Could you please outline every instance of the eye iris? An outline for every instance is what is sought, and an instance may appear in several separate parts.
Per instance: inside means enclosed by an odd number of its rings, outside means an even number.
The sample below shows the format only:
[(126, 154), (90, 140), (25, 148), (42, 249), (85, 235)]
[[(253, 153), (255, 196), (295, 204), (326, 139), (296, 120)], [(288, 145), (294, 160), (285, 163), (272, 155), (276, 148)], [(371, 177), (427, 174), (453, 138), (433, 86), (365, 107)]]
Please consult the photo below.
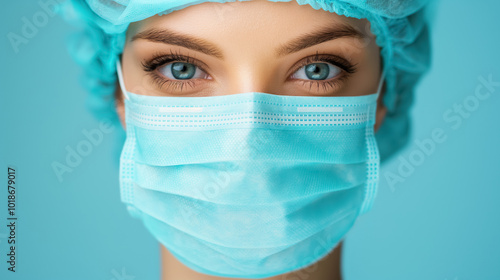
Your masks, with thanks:
[(176, 79), (191, 79), (194, 75), (196, 71), (196, 67), (195, 65), (182, 62), (174, 62), (171, 67), (171, 71), (173, 75)]
[(315, 64), (310, 64), (305, 67), (305, 72), (307, 76), (309, 79), (322, 80), (326, 79), (329, 75), (330, 70), (329, 69), (328, 65), (324, 63), (313, 63)]

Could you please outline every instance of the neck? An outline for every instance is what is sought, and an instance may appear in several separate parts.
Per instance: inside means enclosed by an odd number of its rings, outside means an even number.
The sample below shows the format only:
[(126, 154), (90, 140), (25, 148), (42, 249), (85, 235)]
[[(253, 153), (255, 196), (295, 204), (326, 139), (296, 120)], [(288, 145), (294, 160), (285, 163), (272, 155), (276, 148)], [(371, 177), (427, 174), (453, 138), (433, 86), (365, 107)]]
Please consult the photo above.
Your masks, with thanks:
[[(342, 242), (326, 256), (317, 262), (305, 268), (288, 273), (267, 278), (263, 278), (262, 280), (275, 280), (296, 279), (319, 280), (342, 280), (341, 271), (341, 258)], [(161, 263), (162, 269), (161, 280), (176, 280), (180, 279), (201, 280), (243, 280), (245, 279), (236, 278), (218, 277), (199, 273), (187, 267), (177, 260), (164, 246), (160, 244), (161, 250)]]

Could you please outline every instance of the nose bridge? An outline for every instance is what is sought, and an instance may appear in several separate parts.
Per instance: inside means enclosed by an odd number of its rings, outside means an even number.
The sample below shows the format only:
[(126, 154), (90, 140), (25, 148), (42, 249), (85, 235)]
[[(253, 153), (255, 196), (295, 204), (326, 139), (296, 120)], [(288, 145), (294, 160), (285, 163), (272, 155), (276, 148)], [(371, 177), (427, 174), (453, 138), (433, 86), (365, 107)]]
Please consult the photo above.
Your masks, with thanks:
[(227, 89), (228, 93), (231, 94), (249, 92), (261, 92), (272, 93), (275, 86), (277, 76), (272, 69), (271, 69), (257, 60), (251, 60), (247, 63), (243, 63), (241, 62), (235, 66), (235, 68), (231, 70), (231, 74), (228, 76)]
[[(232, 94), (248, 92), (269, 92), (277, 88), (279, 78), (279, 70), (280, 64), (277, 62), (271, 47), (267, 44), (260, 41), (256, 42), (244, 34), (237, 34), (230, 43), (234, 46), (225, 50), (226, 59), (224, 63), (224, 75), (225, 90), (228, 94)], [(263, 40), (268, 41), (272, 39), (266, 37), (270, 34), (266, 34)]]

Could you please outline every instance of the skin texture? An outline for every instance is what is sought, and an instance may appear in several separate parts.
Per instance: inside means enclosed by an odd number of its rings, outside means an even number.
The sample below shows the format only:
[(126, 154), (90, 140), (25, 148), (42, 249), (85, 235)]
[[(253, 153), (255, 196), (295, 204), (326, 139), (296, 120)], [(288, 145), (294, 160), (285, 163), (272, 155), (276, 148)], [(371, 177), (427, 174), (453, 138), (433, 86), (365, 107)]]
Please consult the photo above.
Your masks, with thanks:
[[(131, 24), (127, 32), (127, 41), (121, 58), (125, 89), (138, 94), (164, 96), (209, 96), (253, 92), (263, 92), (275, 94), (309, 96), (345, 96), (366, 95), (376, 92), (381, 73), (381, 62), (380, 52), (367, 20), (343, 17), (323, 10), (316, 10), (308, 5), (300, 5), (295, 2), (272, 2), (265, 0), (252, 0), (252, 1), (228, 3), (204, 3), (192, 6), (161, 16), (156, 16)], [(308, 267), (294, 272), (265, 279), (292, 279), (325, 280), (341, 279), (341, 250), (342, 242), (324, 258)], [(287, 55), (277, 56), (275, 50), (282, 48), (288, 42), (304, 35), (312, 34), (319, 28), (347, 25), (358, 31), (364, 37), (342, 37), (332, 40), (326, 40)], [(191, 58), (199, 68), (195, 79), (177, 81), (176, 85), (164, 81), (175, 80), (167, 70), (174, 61), (159, 65), (154, 71), (145, 71), (142, 65), (157, 56), (164, 56), (173, 53)], [(214, 45), (222, 59), (189, 48), (147, 40), (144, 35), (153, 28), (161, 30), (167, 29), (177, 34), (181, 34), (202, 39)], [(162, 273), (162, 280), (188, 279), (198, 280), (235, 279), (205, 275), (192, 270), (182, 264), (160, 244)], [(304, 75), (303, 67), (307, 57), (314, 58), (306, 63), (325, 63), (333, 66), (329, 70), (337, 75), (322, 81), (312, 80)], [(327, 56), (337, 56), (355, 66), (355, 73), (348, 73), (337, 65), (323, 60), (314, 60), (317, 53)], [(123, 97), (120, 89), (117, 85), (116, 98), (116, 108), (125, 129)], [(378, 104), (375, 131), (380, 126), (386, 113), (380, 95)], [(324, 86), (316, 82), (333, 81), (334, 86)], [(167, 35), (155, 36), (158, 41)], [(163, 86), (158, 85), (157, 80), (162, 80)]]

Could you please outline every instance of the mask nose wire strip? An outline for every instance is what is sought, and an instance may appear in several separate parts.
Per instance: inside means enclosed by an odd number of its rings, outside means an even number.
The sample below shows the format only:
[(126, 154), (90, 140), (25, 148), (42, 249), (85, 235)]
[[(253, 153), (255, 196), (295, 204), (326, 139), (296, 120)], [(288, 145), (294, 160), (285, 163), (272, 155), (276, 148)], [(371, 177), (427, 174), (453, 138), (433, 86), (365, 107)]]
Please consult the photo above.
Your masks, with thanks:
[(116, 65), (117, 70), (117, 74), (119, 82), (120, 87), (123, 94), (128, 101), (130, 99), (127, 93), (123, 80), (122, 72), (121, 67), (120, 59), (117, 59)]

